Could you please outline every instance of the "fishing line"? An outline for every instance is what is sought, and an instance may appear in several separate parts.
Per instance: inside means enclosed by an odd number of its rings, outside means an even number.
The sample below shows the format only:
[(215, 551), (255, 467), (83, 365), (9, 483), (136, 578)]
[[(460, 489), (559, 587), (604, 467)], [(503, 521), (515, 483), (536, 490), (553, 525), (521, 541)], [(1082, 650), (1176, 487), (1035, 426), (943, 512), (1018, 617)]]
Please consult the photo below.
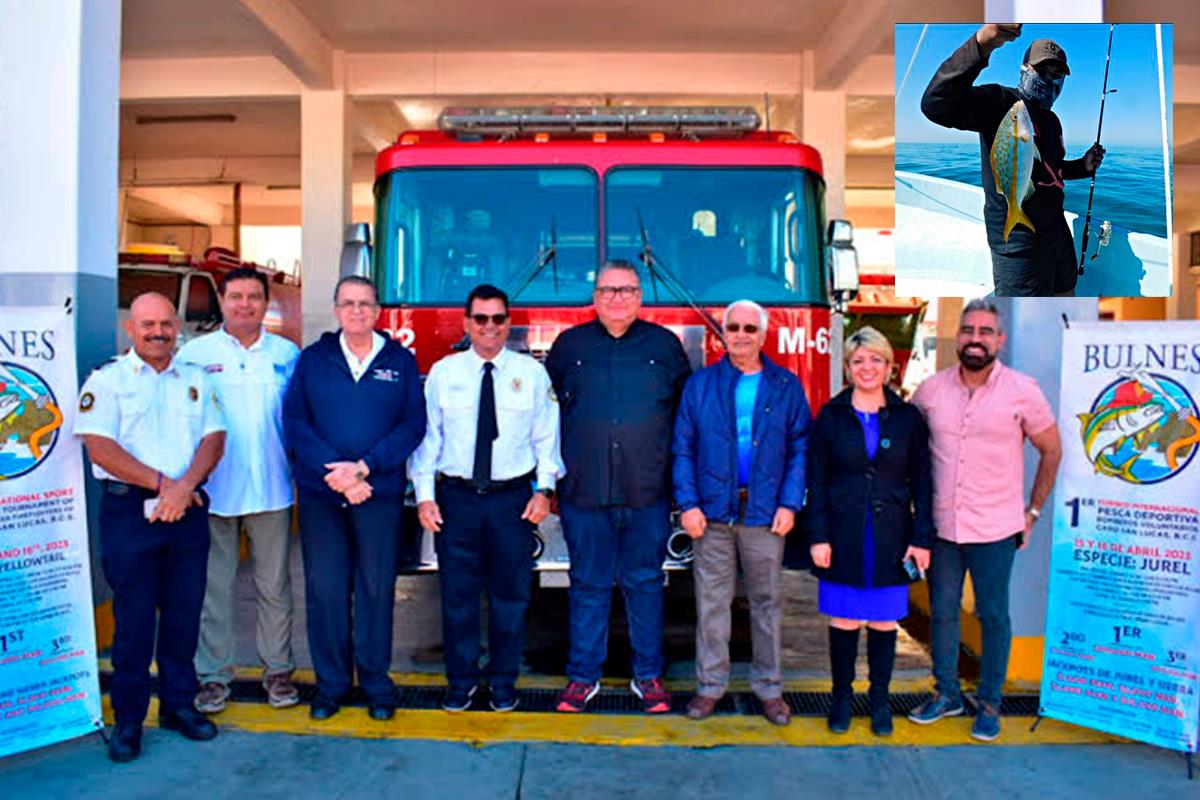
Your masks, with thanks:
[(1165, 100), (1164, 69), (1161, 31), (1162, 25), (1156, 23), (1155, 28), (1161, 123), (1163, 155), (1163, 164), (1167, 236), (1168, 248), (1173, 240), (1173, 219), (1171, 195), (1170, 164), (1170, 158), (1168, 144), (1167, 111)]
[(906, 70), (896, 94), (896, 98), (899, 99), (913, 67), (920, 47), (929, 25), (925, 24), (922, 29)]

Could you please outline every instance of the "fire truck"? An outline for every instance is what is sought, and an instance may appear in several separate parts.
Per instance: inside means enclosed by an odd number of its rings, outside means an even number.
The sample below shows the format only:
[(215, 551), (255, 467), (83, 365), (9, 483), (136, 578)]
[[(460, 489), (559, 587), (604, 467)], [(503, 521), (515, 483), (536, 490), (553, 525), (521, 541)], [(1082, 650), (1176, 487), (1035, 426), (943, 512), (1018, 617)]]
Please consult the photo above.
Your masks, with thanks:
[(125, 352), (130, 346), (123, 324), (133, 299), (147, 291), (158, 292), (174, 302), (181, 322), (179, 345), (189, 339), (217, 329), (222, 321), (219, 299), (219, 285), (229, 271), (242, 266), (252, 267), (266, 275), (269, 283), (269, 299), (264, 324), (268, 330), (301, 345), (301, 307), (299, 278), (279, 271), (241, 260), (234, 251), (221, 247), (209, 247), (200, 259), (195, 259), (180, 249), (169, 245), (134, 244), (118, 255), (118, 352)]
[[(625, 259), (639, 266), (643, 289), (643, 316), (676, 332), (695, 369), (719, 359), (724, 351), (719, 317), (726, 304), (747, 297), (765, 306), (771, 319), (764, 353), (799, 376), (815, 411), (840, 387), (844, 311), (859, 289), (851, 223), (825, 219), (823, 167), (819, 153), (787, 132), (764, 131), (753, 108), (604, 108), (448, 108), (439, 116), (438, 129), (405, 132), (376, 158), (374, 245), (365, 226), (351, 226), (341, 271), (369, 275), (384, 306), (379, 328), (413, 351), (424, 375), (438, 359), (467, 346), (462, 333), (463, 301), (474, 285), (487, 282), (505, 289), (511, 298), (510, 348), (543, 358), (559, 332), (590, 319), (594, 272), (605, 259)], [(567, 566), (566, 550), (552, 522), (543, 525), (537, 551), (542, 585), (552, 585)], [(670, 543), (667, 569), (680, 568), (690, 559), (690, 541), (680, 530)], [(432, 569), (436, 559), (427, 537), (413, 552), (417, 569)]]

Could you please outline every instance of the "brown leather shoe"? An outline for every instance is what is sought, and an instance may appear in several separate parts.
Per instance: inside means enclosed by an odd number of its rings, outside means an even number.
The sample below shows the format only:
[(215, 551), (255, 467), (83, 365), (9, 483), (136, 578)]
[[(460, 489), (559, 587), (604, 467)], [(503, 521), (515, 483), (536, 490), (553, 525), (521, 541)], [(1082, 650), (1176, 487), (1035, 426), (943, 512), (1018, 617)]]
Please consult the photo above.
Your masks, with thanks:
[(700, 695), (696, 695), (689, 702), (686, 709), (686, 715), (689, 719), (698, 720), (706, 718), (712, 715), (719, 702), (719, 698), (714, 698)]
[(789, 707), (785, 700), (781, 697), (777, 697), (762, 701), (764, 717), (773, 724), (781, 726), (789, 725), (791, 717), (791, 712)]

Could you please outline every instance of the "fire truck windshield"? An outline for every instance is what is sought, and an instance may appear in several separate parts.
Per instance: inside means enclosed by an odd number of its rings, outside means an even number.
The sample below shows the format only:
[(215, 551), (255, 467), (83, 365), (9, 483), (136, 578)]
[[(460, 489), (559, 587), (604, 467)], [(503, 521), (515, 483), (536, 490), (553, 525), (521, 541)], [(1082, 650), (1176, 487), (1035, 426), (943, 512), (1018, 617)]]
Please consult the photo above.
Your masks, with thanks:
[[(593, 275), (599, 259), (598, 234), (599, 179), (594, 171), (583, 167), (523, 167), (515, 168), (428, 168), (397, 170), (382, 178), (376, 186), (377, 211), (375, 273), (384, 304), (459, 305), (477, 283), (491, 283), (511, 292), (534, 271), (539, 261), (546, 263), (515, 300), (525, 304), (573, 305), (590, 303)], [(554, 259), (549, 259), (548, 248), (554, 246)]]
[[(723, 304), (746, 297), (765, 303), (825, 302), (825, 282), (823, 262), (821, 183), (809, 172), (796, 168), (622, 167), (608, 171), (605, 180), (606, 257), (638, 261), (643, 248), (642, 225), (658, 263), (690, 289), (696, 301), (704, 305)], [(653, 285), (643, 279), (643, 299), (646, 304), (678, 305), (680, 300), (659, 286), (656, 298)]]
[[(384, 305), (457, 306), (474, 286), (487, 282), (505, 289), (522, 305), (589, 305), (595, 270), (600, 260), (600, 177), (585, 166), (399, 168), (382, 176), (376, 184), (377, 223), (373, 273)], [(604, 180), (605, 257), (627, 259), (641, 266), (644, 230), (658, 264), (687, 289), (691, 300), (706, 305), (721, 305), (743, 297), (774, 304), (827, 303), (823, 242), (823, 183), (807, 170), (789, 167), (620, 166), (607, 170)], [(643, 301), (648, 305), (682, 306), (686, 301), (643, 273)]]

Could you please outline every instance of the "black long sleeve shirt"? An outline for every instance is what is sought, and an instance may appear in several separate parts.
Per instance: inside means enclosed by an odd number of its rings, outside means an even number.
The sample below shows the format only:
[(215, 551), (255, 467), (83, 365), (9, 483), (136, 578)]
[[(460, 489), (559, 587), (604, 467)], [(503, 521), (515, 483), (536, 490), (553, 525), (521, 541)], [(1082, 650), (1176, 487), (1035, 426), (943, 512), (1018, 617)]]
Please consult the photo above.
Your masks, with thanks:
[(557, 489), (562, 500), (584, 508), (619, 506), (645, 508), (670, 496), (670, 448), (675, 411), (691, 368), (678, 337), (662, 326), (639, 319), (620, 337), (613, 337), (596, 319), (563, 332), (554, 343), (545, 362), (560, 404), (562, 453), (567, 473)]
[(1063, 214), (1063, 181), (1090, 177), (1082, 159), (1066, 161), (1061, 121), (1052, 111), (1026, 103), (1034, 128), (1034, 140), (1041, 158), (1034, 163), (1032, 180), (1035, 191), (1021, 207), (1037, 229), (1036, 234), (1023, 226), (1014, 227), (1006, 243), (1003, 234), (1008, 207), (1003, 195), (997, 192), (990, 162), (990, 152), (996, 131), (1005, 114), (1020, 97), (1015, 88), (992, 84), (973, 86), (974, 82), (989, 62), (990, 54), (984, 54), (973, 33), (938, 69), (925, 91), (920, 107), (928, 120), (945, 127), (977, 132), (980, 138), (982, 177), (985, 198), (984, 215), (989, 246), (996, 252), (1010, 254), (1041, 246), (1062, 236), (1072, 237)]

